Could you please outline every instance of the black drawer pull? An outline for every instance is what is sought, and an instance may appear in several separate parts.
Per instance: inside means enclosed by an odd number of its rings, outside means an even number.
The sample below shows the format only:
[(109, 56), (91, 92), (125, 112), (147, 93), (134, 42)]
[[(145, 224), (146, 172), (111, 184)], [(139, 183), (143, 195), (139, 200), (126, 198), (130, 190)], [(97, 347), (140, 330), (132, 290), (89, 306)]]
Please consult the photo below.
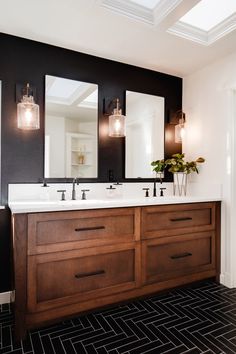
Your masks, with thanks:
[(105, 226), (95, 226), (93, 227), (78, 228), (75, 229), (76, 232), (88, 231), (97, 230), (105, 229)]
[(85, 273), (79, 273), (75, 274), (75, 278), (79, 279), (82, 278), (93, 276), (104, 274), (105, 274), (105, 270), (99, 270), (97, 271)]
[(187, 257), (192, 256), (192, 253), (186, 252), (185, 253), (179, 254), (174, 255), (169, 258), (174, 259), (184, 258)]
[(183, 221), (192, 220), (192, 217), (181, 217), (183, 218), (178, 218), (170, 219), (170, 221), (174, 222)]

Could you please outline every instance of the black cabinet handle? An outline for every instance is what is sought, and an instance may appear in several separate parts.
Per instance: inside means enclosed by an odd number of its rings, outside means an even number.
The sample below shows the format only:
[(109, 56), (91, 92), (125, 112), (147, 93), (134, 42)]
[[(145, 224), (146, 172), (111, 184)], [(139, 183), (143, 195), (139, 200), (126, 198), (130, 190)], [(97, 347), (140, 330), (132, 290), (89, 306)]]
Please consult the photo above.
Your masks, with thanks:
[(105, 274), (105, 270), (99, 270), (97, 271), (85, 273), (79, 273), (75, 274), (75, 278), (79, 279), (82, 278), (93, 276), (104, 274)]
[(170, 219), (170, 221), (174, 222), (183, 221), (192, 220), (192, 217), (181, 217), (183, 218), (178, 218)]
[(169, 257), (172, 259), (176, 259), (183, 258), (187, 257), (192, 256), (192, 253), (186, 252), (185, 253), (173, 255)]
[(76, 232), (87, 231), (98, 230), (105, 229), (105, 226), (96, 226), (92, 227), (78, 228), (75, 229)]

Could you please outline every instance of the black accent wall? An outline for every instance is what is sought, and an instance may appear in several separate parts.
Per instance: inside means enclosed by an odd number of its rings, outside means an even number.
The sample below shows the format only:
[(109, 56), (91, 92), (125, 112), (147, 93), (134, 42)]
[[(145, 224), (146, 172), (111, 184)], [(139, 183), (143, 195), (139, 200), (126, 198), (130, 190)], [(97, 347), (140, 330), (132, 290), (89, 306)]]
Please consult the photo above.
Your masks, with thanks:
[[(1, 176), (2, 204), (7, 205), (8, 192), (8, 183), (37, 183), (44, 176), (44, 97), (45, 75), (51, 75), (99, 84), (99, 136), (98, 159), (98, 178), (84, 181), (94, 181), (104, 182), (108, 181), (110, 171), (112, 171), (115, 179), (124, 180), (125, 173), (124, 169), (125, 163), (125, 138), (111, 138), (104, 136), (103, 132), (108, 123), (108, 118), (103, 113), (103, 107), (104, 99), (119, 97), (124, 112), (125, 90), (141, 92), (165, 97), (166, 140), (165, 145), (165, 153), (166, 157), (182, 149), (180, 144), (175, 144), (173, 136), (174, 126), (168, 124), (169, 114), (181, 108), (182, 104), (182, 79), (177, 77), (89, 55), (0, 33), (0, 79), (2, 83), (1, 148)], [(40, 106), (41, 129), (34, 131), (22, 131), (17, 128), (16, 119), (16, 106), (15, 91), (17, 83), (25, 84), (28, 82), (37, 88), (37, 102)], [(9, 259), (2, 258), (2, 252), (9, 256), (10, 236), (6, 227), (0, 235), (0, 269), (6, 269), (8, 274), (10, 264)], [(7, 291), (10, 287), (9, 277), (3, 278), (1, 272), (0, 291)], [(5, 215), (5, 220), (10, 220)]]

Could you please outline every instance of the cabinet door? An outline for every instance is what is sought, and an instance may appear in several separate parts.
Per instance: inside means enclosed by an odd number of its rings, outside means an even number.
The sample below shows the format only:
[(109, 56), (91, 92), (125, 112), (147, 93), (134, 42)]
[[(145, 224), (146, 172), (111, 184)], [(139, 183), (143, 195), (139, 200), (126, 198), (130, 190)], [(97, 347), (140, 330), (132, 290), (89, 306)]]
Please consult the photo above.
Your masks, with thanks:
[(148, 284), (160, 281), (171, 279), (193, 273), (203, 272), (215, 268), (215, 237), (214, 232), (204, 232), (196, 234), (184, 235), (170, 238), (156, 239), (143, 241), (142, 251), (143, 257), (143, 283)]
[(210, 230), (214, 230), (215, 226), (215, 203), (194, 203), (190, 204), (167, 205), (159, 206), (153, 206), (145, 208), (142, 208), (141, 229), (141, 235), (142, 239), (171, 236), (179, 234), (187, 234), (191, 232), (196, 232)]
[(82, 302), (88, 300), (135, 288), (139, 283), (140, 271), (139, 267), (140, 261), (140, 247), (133, 244), (122, 245), (92, 248), (85, 250), (68, 251), (28, 257), (28, 307), (29, 311), (38, 311), (77, 302)]

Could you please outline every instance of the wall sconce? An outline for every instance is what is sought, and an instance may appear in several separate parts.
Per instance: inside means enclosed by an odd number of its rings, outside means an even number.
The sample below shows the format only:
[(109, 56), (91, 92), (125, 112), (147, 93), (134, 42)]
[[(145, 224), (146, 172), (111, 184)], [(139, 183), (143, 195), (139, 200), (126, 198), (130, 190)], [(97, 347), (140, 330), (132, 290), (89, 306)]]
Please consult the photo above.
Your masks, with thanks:
[(22, 101), (17, 104), (17, 126), (19, 129), (28, 130), (35, 130), (40, 128), (39, 109), (39, 105), (36, 104), (34, 100), (33, 91), (28, 82), (26, 86), (21, 91), (21, 100)]
[(181, 110), (176, 112), (177, 118), (179, 118), (179, 122), (176, 126), (175, 124), (175, 143), (182, 143), (183, 138), (185, 134), (185, 113)]
[(124, 137), (125, 135), (125, 117), (126, 116), (122, 115), (122, 110), (120, 109), (120, 105), (118, 97), (116, 100), (116, 108), (114, 108), (112, 115), (109, 116), (109, 136), (112, 137)]

